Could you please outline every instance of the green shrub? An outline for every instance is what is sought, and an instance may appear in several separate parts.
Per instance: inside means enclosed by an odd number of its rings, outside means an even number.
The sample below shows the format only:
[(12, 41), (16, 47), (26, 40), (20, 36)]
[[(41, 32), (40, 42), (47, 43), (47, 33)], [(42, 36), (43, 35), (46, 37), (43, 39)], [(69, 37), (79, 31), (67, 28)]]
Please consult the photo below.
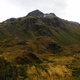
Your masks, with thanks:
[(80, 77), (80, 68), (73, 68), (72, 75), (76, 77)]

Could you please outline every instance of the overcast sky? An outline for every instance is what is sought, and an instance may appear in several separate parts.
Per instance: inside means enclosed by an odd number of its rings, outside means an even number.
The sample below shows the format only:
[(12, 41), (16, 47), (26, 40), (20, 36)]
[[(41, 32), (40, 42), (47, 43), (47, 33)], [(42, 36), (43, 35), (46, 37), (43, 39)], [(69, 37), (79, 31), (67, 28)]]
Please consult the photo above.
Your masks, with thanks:
[(75, 21), (80, 23), (80, 10), (79, 12), (80, 4), (80, 0), (0, 0), (0, 22), (1, 22), (9, 18), (13, 17), (18, 18), (16, 17), (21, 17), (25, 16), (30, 12), (34, 10), (38, 9), (43, 12), (46, 13), (51, 13), (51, 12), (56, 14), (58, 17), (71, 21)]

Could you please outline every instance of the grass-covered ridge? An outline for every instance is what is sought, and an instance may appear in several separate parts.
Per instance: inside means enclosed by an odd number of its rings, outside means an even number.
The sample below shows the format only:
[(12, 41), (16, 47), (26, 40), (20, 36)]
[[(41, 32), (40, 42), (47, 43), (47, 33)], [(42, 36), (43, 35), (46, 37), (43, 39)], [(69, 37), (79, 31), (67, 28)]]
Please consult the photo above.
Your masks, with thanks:
[(20, 18), (22, 19), (17, 19), (17, 20), (13, 22), (3, 23), (0, 25), (0, 36), (1, 34), (0, 38), (1, 36), (0, 40), (10, 37), (18, 37), (22, 39), (22, 38), (27, 39), (31, 39), (37, 36), (48, 36), (52, 38), (60, 44), (64, 45), (71, 44), (76, 44), (80, 43), (80, 25), (78, 23), (74, 23), (63, 20), (57, 17), (51, 18), (39, 18), (31, 16), (27, 16), (29, 17)]
[[(13, 18), (7, 20), (2, 23), (0, 23), (0, 80), (80, 80), (80, 62), (79, 64), (80, 58), (80, 25), (79, 23), (71, 22), (58, 18), (57, 16), (53, 17), (49, 16), (50, 17), (40, 17), (41, 15), (40, 13), (39, 17), (33, 16), (27, 16), (20, 18), (17, 19)], [(43, 13), (42, 16), (44, 15)], [(50, 15), (49, 13), (48, 15)]]

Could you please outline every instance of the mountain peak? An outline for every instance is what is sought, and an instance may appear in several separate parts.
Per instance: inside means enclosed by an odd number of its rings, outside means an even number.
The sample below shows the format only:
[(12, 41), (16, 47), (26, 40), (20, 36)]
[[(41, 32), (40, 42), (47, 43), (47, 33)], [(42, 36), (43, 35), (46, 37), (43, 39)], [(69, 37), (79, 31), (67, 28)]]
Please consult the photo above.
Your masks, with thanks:
[(27, 14), (29, 15), (26, 16), (34, 16), (39, 18), (42, 17), (52, 18), (57, 17), (54, 13), (49, 13), (45, 14), (39, 10), (37, 10), (39, 9), (35, 10)]
[(39, 9), (35, 10), (27, 14), (29, 15), (26, 16), (31, 16), (42, 17), (44, 16), (44, 13), (40, 11), (38, 10)]

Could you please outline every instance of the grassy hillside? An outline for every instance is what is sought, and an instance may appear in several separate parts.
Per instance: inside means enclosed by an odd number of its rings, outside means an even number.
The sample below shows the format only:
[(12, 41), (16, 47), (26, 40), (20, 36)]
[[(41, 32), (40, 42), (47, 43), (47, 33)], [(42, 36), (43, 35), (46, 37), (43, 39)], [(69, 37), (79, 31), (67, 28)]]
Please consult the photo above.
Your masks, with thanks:
[(0, 35), (0, 40), (13, 37), (17, 37), (23, 39), (31, 39), (37, 36), (48, 36), (52, 38), (60, 44), (63, 45), (75, 44), (80, 43), (80, 24), (66, 21), (61, 19), (57, 17), (51, 18), (39, 18), (31, 16), (27, 16), (29, 17), (20, 18), (22, 19), (17, 19), (16, 21), (12, 22), (4, 23), (0, 25), (0, 33), (1, 37)]
[(16, 19), (12, 18), (7, 20), (2, 23), (0, 23), (0, 79), (3, 80), (76, 80), (80, 80), (80, 65), (79, 60), (80, 62), (80, 25), (79, 23), (71, 22), (61, 19), (57, 17), (52, 18), (50, 17), (41, 17), (28, 16), (24, 17)]

